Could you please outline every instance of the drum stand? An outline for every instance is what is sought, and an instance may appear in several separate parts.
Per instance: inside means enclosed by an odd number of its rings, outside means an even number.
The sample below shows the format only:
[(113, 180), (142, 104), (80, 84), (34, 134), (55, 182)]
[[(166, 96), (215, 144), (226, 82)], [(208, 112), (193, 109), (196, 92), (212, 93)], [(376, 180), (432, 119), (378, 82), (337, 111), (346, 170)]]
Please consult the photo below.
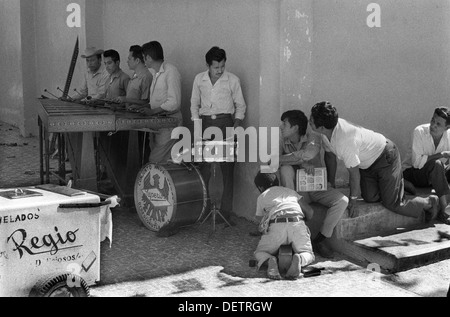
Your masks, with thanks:
[(201, 225), (208, 220), (210, 216), (212, 216), (213, 228), (213, 232), (215, 231), (216, 219), (217, 215), (219, 215), (225, 222), (230, 228), (231, 226), (229, 222), (228, 222), (216, 207), (215, 201), (213, 204), (212, 202), (212, 207), (210, 212), (201, 223)]
[[(217, 215), (221, 217), (229, 227), (233, 227), (231, 225), (220, 212), (217, 208), (216, 205), (215, 201), (214, 200), (211, 204), (211, 210), (201, 223), (200, 225), (203, 225), (212, 215), (213, 228), (213, 232), (215, 232), (216, 223), (216, 219)], [(215, 181), (216, 169), (215, 171), (217, 163), (215, 162), (212, 163), (213, 173), (213, 178)], [(208, 186), (208, 184), (205, 185)]]

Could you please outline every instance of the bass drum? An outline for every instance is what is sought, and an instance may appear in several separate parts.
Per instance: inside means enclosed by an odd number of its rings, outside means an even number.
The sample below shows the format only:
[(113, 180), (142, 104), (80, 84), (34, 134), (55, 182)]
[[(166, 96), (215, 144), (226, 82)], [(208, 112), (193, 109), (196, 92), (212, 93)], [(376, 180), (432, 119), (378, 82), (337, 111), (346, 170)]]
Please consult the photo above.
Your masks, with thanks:
[(158, 164), (148, 163), (139, 171), (135, 184), (134, 193), (135, 205), (139, 218), (148, 229), (158, 232), (163, 227), (169, 225), (178, 227), (190, 225), (194, 224), (200, 220), (205, 212), (207, 204), (207, 192), (205, 184), (199, 170), (195, 165), (191, 164), (175, 165), (177, 164)]

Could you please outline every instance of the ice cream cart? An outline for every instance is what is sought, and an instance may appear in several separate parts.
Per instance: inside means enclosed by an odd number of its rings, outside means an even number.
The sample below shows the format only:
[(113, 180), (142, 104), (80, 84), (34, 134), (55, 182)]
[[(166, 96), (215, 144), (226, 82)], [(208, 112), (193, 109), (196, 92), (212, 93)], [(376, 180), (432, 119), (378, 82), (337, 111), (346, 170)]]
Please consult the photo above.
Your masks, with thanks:
[(68, 194), (66, 189), (62, 194), (58, 190), (33, 188), (19, 189), (0, 189), (0, 297), (13, 297), (36, 296), (40, 297), (61, 296), (71, 296), (78, 297), (89, 296), (89, 286), (93, 285), (100, 280), (100, 242), (107, 235), (101, 229), (109, 226), (109, 235), (112, 231), (111, 217), (106, 215), (109, 211), (109, 201), (101, 201), (99, 196), (91, 193), (74, 190)]

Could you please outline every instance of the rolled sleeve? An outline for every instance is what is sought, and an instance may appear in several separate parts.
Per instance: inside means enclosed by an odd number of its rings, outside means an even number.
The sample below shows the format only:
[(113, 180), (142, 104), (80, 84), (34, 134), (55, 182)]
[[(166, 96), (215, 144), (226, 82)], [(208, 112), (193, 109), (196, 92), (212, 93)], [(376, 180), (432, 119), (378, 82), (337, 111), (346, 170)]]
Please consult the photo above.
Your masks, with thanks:
[(233, 101), (235, 105), (235, 118), (237, 119), (244, 120), (246, 111), (246, 104), (243, 95), (239, 79), (234, 83), (233, 87), (234, 86), (232, 90), (233, 92)]
[(167, 98), (165, 102), (161, 104), (161, 108), (166, 111), (171, 112), (179, 110), (181, 106), (181, 76), (177, 71), (173, 70), (167, 74)]
[(424, 154), (425, 150), (423, 144), (424, 144), (424, 140), (422, 139), (422, 135), (419, 130), (415, 130), (413, 134), (412, 156), (412, 163), (413, 167), (419, 169), (423, 168), (426, 163), (428, 160), (428, 155)]
[(265, 215), (263, 206), (262, 205), (262, 198), (260, 195), (257, 200), (256, 212), (255, 214), (256, 216), (260, 216), (263, 217)]
[(308, 136), (308, 142), (305, 147), (301, 150), (294, 152), (294, 156), (300, 160), (305, 161), (309, 161), (316, 157), (319, 153), (321, 148), (321, 138), (319, 135), (312, 133), (311, 132)]
[(199, 110), (201, 103), (200, 94), (200, 90), (198, 84), (198, 76), (197, 76), (194, 81), (191, 97), (191, 115), (192, 119), (199, 119)]
[(357, 146), (354, 141), (346, 147), (339, 147), (338, 152), (336, 156), (343, 161), (346, 168), (353, 168), (359, 166), (361, 163), (359, 156), (359, 151)]

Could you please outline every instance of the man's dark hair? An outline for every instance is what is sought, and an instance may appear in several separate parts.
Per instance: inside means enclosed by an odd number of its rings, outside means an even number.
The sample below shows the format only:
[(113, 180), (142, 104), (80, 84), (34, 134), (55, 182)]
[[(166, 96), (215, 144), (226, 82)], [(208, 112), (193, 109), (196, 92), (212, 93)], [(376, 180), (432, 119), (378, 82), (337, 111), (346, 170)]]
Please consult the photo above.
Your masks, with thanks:
[(143, 63), (144, 63), (143, 52), (143, 50), (141, 46), (137, 45), (132, 45), (129, 50), (132, 54), (132, 57), (136, 59), (138, 59)]
[(115, 50), (111, 49), (112, 50), (108, 50), (103, 53), (103, 57), (105, 58), (110, 57), (113, 62), (116, 63), (120, 61), (120, 57), (119, 53)]
[(255, 185), (259, 188), (259, 187), (263, 188), (263, 192), (264, 191), (271, 187), (279, 185), (279, 181), (276, 174), (272, 173), (263, 173), (259, 172), (256, 176), (254, 180)]
[(284, 121), (286, 118), (292, 127), (296, 125), (298, 126), (298, 130), (300, 137), (306, 134), (306, 132), (308, 125), (308, 120), (306, 116), (302, 111), (298, 110), (291, 110), (283, 113), (281, 117), (281, 121)]
[(446, 120), (446, 125), (450, 125), (450, 110), (446, 107), (439, 107), (435, 109), (434, 114), (435, 114), (440, 117)]
[(222, 61), (227, 61), (226, 53), (225, 50), (222, 49), (216, 46), (214, 46), (208, 51), (205, 57), (207, 65), (211, 66), (213, 63), (213, 61), (221, 62)]
[(164, 61), (164, 53), (163, 49), (161, 45), (158, 41), (152, 41), (147, 43), (142, 46), (143, 54), (145, 56), (150, 56), (153, 60), (158, 61)]
[(311, 116), (314, 122), (314, 124), (317, 128), (322, 127), (329, 129), (334, 129), (338, 122), (339, 117), (336, 109), (331, 103), (327, 101), (323, 101), (318, 103), (314, 105), (311, 111)]

